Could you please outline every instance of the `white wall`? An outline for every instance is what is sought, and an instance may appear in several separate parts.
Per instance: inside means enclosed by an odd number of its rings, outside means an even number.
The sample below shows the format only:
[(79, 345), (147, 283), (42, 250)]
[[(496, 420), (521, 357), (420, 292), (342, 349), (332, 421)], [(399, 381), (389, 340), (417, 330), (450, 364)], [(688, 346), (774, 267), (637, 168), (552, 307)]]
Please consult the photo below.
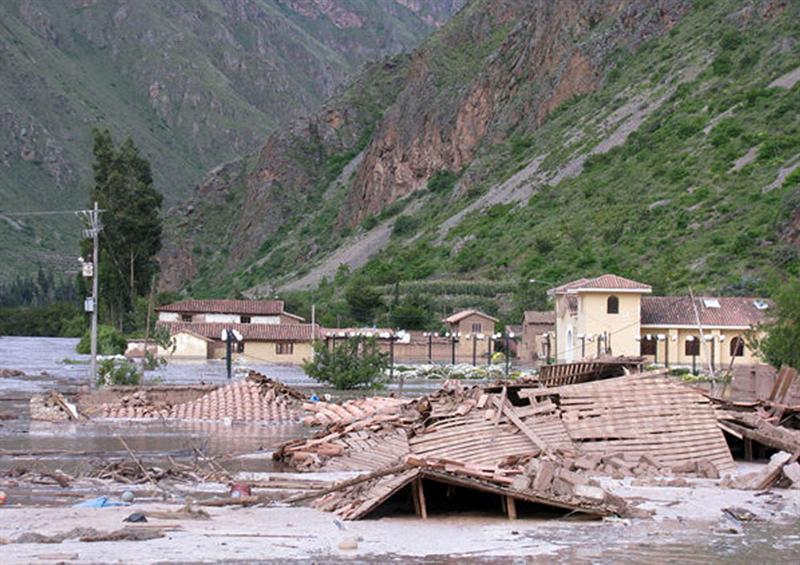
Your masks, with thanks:
[(251, 323), (255, 324), (259, 324), (280, 325), (280, 316), (251, 316)]
[(178, 313), (170, 312), (159, 312), (158, 319), (159, 321), (170, 322), (180, 321), (180, 316)]
[(237, 315), (229, 314), (205, 314), (205, 321), (208, 323), (239, 323), (241, 318)]

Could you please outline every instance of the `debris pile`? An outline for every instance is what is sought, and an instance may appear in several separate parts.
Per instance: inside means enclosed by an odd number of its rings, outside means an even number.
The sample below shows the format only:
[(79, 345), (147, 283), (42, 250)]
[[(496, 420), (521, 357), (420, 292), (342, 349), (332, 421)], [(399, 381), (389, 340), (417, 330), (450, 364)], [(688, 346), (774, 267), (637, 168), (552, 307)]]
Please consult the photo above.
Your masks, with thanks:
[(135, 485), (136, 484), (157, 483), (163, 480), (167, 479), (173, 482), (184, 483), (223, 482), (230, 480), (229, 474), (222, 469), (209, 465), (204, 466), (199, 464), (191, 465), (175, 462), (168, 467), (145, 466), (139, 461), (117, 460), (115, 461), (98, 461), (94, 463), (94, 468), (85, 475), (91, 478), (110, 480), (120, 483)]
[(44, 395), (33, 395), (29, 401), (30, 411), (31, 420), (55, 421), (78, 420), (82, 417), (75, 405), (66, 400), (64, 396), (54, 391), (51, 391)]
[(623, 502), (605, 493), (591, 477), (597, 475), (643, 479), (685, 474), (714, 479), (733, 469), (733, 462), (709, 398), (672, 381), (661, 371), (555, 387), (543, 387), (534, 382), (509, 383), (482, 387), (445, 389), (398, 406), (392, 413), (372, 415), (346, 423), (334, 422), (311, 438), (292, 441), (280, 447), (273, 455), (299, 469), (366, 470), (376, 476), (356, 484), (345, 483), (318, 501), (319, 507), (336, 511), (342, 518), (355, 519), (365, 516), (399, 490), (423, 480), (458, 485), (511, 498), (598, 515), (623, 514), (629, 511)]
[[(430, 460), (445, 460), (491, 468), (506, 458), (533, 456), (558, 449), (599, 455), (618, 454), (631, 459), (630, 467), (635, 468), (640, 457), (647, 456), (662, 467), (673, 467), (687, 462), (708, 460), (721, 472), (732, 470), (733, 462), (708, 398), (672, 382), (660, 371), (555, 388), (543, 388), (526, 384), (446, 390), (405, 403), (393, 414), (376, 414), (344, 425), (337, 423), (329, 426), (312, 438), (292, 441), (280, 447), (274, 455), (302, 469), (331, 468), (330, 459), (360, 454), (361, 459), (369, 461), (369, 453), (385, 442), (385, 437), (400, 437), (388, 452), (386, 464), (399, 463), (406, 453)], [(382, 465), (375, 461), (364, 468), (374, 470)], [(408, 450), (402, 443), (403, 434), (407, 438)]]
[(251, 372), (246, 379), (217, 389), (193, 401), (172, 405), (165, 403), (159, 405), (149, 402), (145, 391), (140, 391), (121, 399), (120, 403), (104, 404), (101, 408), (100, 417), (128, 419), (135, 418), (152, 418), (198, 420), (263, 421), (281, 422), (298, 420), (301, 412), (301, 402), (303, 395), (290, 387), (255, 372)]
[(540, 368), (538, 380), (542, 385), (550, 387), (581, 383), (621, 376), (634, 372), (640, 371), (645, 361), (645, 357), (601, 357), (590, 361), (584, 361), (545, 365)]
[(366, 418), (375, 414), (395, 414), (410, 401), (391, 397), (369, 397), (346, 401), (340, 405), (335, 403), (327, 402), (307, 402), (303, 404), (303, 409), (313, 414), (303, 419), (303, 423), (309, 426), (323, 426), (334, 423), (345, 424)]
[(520, 502), (562, 510), (566, 513), (576, 512), (593, 516), (617, 516), (640, 515), (644, 512), (630, 507), (625, 501), (601, 488), (598, 483), (570, 469), (570, 464), (557, 455), (529, 459), (526, 464), (492, 472), (464, 465), (440, 462), (434, 463), (409, 457), (404, 465), (377, 472), (330, 489), (314, 501), (313, 506), (322, 510), (334, 512), (344, 519), (353, 520), (364, 518), (401, 491), (408, 488), (415, 513), (423, 518), (428, 516), (430, 491), (443, 486), (447, 488), (458, 487), (467, 492), (497, 494), (510, 519), (516, 518)]

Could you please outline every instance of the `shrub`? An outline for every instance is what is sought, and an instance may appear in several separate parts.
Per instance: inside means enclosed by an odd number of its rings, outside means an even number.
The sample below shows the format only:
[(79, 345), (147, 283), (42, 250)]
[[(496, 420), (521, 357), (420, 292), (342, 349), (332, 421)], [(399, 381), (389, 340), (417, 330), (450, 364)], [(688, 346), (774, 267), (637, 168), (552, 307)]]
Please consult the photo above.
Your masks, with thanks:
[(361, 224), (362, 228), (366, 231), (368, 231), (376, 227), (380, 220), (374, 215), (370, 215), (363, 220)]
[(406, 215), (401, 215), (396, 220), (393, 227), (393, 235), (400, 237), (411, 234), (416, 231), (416, 230), (419, 225), (419, 219)]
[(127, 360), (122, 361), (118, 361), (114, 359), (103, 359), (98, 366), (97, 381), (97, 386), (124, 385), (136, 385), (140, 384), (140, 375), (135, 365)]
[[(127, 347), (127, 341), (124, 336), (113, 327), (106, 325), (101, 325), (98, 327), (97, 350), (98, 354), (105, 355), (119, 355), (124, 353)], [(90, 330), (87, 330), (82, 337), (76, 349), (79, 354), (90, 354), (91, 340)]]
[(458, 175), (452, 171), (444, 170), (440, 170), (433, 174), (428, 181), (427, 187), (431, 193), (445, 193), (450, 192), (455, 185), (458, 179)]
[(331, 384), (338, 390), (361, 388), (380, 388), (385, 370), (388, 366), (386, 353), (381, 352), (376, 337), (357, 336), (343, 340), (330, 350), (324, 342), (315, 342), (314, 347), (315, 354), (313, 360), (304, 363), (304, 370), (313, 379)]

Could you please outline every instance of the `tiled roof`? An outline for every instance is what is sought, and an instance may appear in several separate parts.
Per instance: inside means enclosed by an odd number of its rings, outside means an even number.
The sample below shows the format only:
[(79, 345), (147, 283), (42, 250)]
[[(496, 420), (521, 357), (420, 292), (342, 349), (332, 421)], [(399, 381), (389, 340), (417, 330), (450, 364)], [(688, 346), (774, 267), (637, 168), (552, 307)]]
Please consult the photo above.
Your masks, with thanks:
[(278, 315), (283, 313), (284, 302), (280, 300), (228, 300), (214, 299), (212, 300), (186, 300), (162, 306), (156, 309), (162, 312), (195, 313), (207, 313), (253, 315)]
[(106, 404), (102, 406), (103, 411), (101, 417), (108, 418), (157, 418), (191, 420), (267, 421), (280, 422), (298, 421), (301, 411), (301, 404), (292, 398), (269, 391), (265, 394), (264, 389), (256, 383), (248, 380), (230, 384), (213, 391), (195, 400), (168, 407), (139, 406)]
[(182, 331), (186, 331), (209, 338), (219, 340), (223, 329), (233, 329), (239, 331), (245, 340), (268, 341), (310, 341), (312, 337), (312, 327), (316, 327), (316, 338), (320, 337), (320, 327), (309, 324), (239, 324), (217, 323), (179, 322), (159, 322), (160, 326), (167, 327), (172, 335)]
[(524, 311), (524, 324), (555, 324), (556, 318), (555, 311), (551, 310), (546, 311)]
[[(769, 308), (760, 310), (756, 305), (757, 301), (771, 306), (770, 302), (755, 298), (741, 297), (696, 297), (695, 301), (702, 326), (728, 326), (745, 327), (754, 326), (764, 321), (769, 312)], [(696, 326), (697, 322), (691, 298), (687, 296), (668, 296), (664, 297), (642, 297), (641, 306), (641, 325), (687, 325)], [(710, 301), (715, 301), (719, 304), (718, 308), (705, 306)]]
[(638, 290), (644, 292), (651, 292), (652, 286), (612, 274), (605, 274), (596, 278), (588, 279), (584, 278), (564, 284), (550, 291), (554, 294), (561, 294), (581, 289), (596, 290)]
[(452, 324), (457, 323), (468, 316), (475, 315), (497, 322), (498, 320), (495, 318), (477, 310), (471, 309), (469, 310), (464, 310), (451, 315), (442, 321), (448, 324)]

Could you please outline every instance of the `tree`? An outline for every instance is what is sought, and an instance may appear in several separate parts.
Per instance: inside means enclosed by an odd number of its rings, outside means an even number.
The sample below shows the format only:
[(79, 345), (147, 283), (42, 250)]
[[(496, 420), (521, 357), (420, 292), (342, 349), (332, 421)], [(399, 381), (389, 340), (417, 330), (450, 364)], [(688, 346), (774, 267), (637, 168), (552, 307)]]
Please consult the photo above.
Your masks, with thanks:
[[(128, 137), (117, 149), (108, 130), (94, 131), (94, 185), (91, 191), (91, 202), (97, 201), (104, 212), (101, 216), (103, 227), (100, 237), (100, 267), (99, 272), (101, 315), (105, 321), (121, 329), (129, 327), (137, 296), (146, 296), (159, 269), (155, 258), (161, 247), (162, 228), (161, 211), (163, 196), (154, 189), (150, 163), (140, 155), (134, 142)], [(90, 242), (85, 242), (84, 251), (87, 255), (91, 249)]]
[(765, 337), (752, 343), (767, 362), (777, 368), (785, 364), (800, 370), (800, 278), (797, 278), (787, 284), (782, 286), (775, 296), (775, 303), (774, 310), (771, 314), (771, 319), (764, 327)]
[(392, 326), (396, 328), (411, 330), (421, 330), (428, 329), (433, 321), (431, 316), (434, 309), (431, 303), (418, 294), (416, 295), (408, 295), (392, 308), (391, 316)]
[(375, 388), (382, 386), (384, 372), (388, 365), (386, 353), (382, 353), (375, 337), (358, 336), (341, 340), (332, 349), (328, 348), (326, 343), (318, 341), (314, 345), (314, 359), (304, 363), (304, 370), (312, 378), (318, 381), (332, 384), (336, 389)]
[(352, 280), (345, 291), (345, 298), (353, 318), (357, 321), (363, 323), (372, 323), (375, 315), (379, 309), (383, 307), (383, 302), (380, 292), (368, 284), (367, 281), (360, 277)]

